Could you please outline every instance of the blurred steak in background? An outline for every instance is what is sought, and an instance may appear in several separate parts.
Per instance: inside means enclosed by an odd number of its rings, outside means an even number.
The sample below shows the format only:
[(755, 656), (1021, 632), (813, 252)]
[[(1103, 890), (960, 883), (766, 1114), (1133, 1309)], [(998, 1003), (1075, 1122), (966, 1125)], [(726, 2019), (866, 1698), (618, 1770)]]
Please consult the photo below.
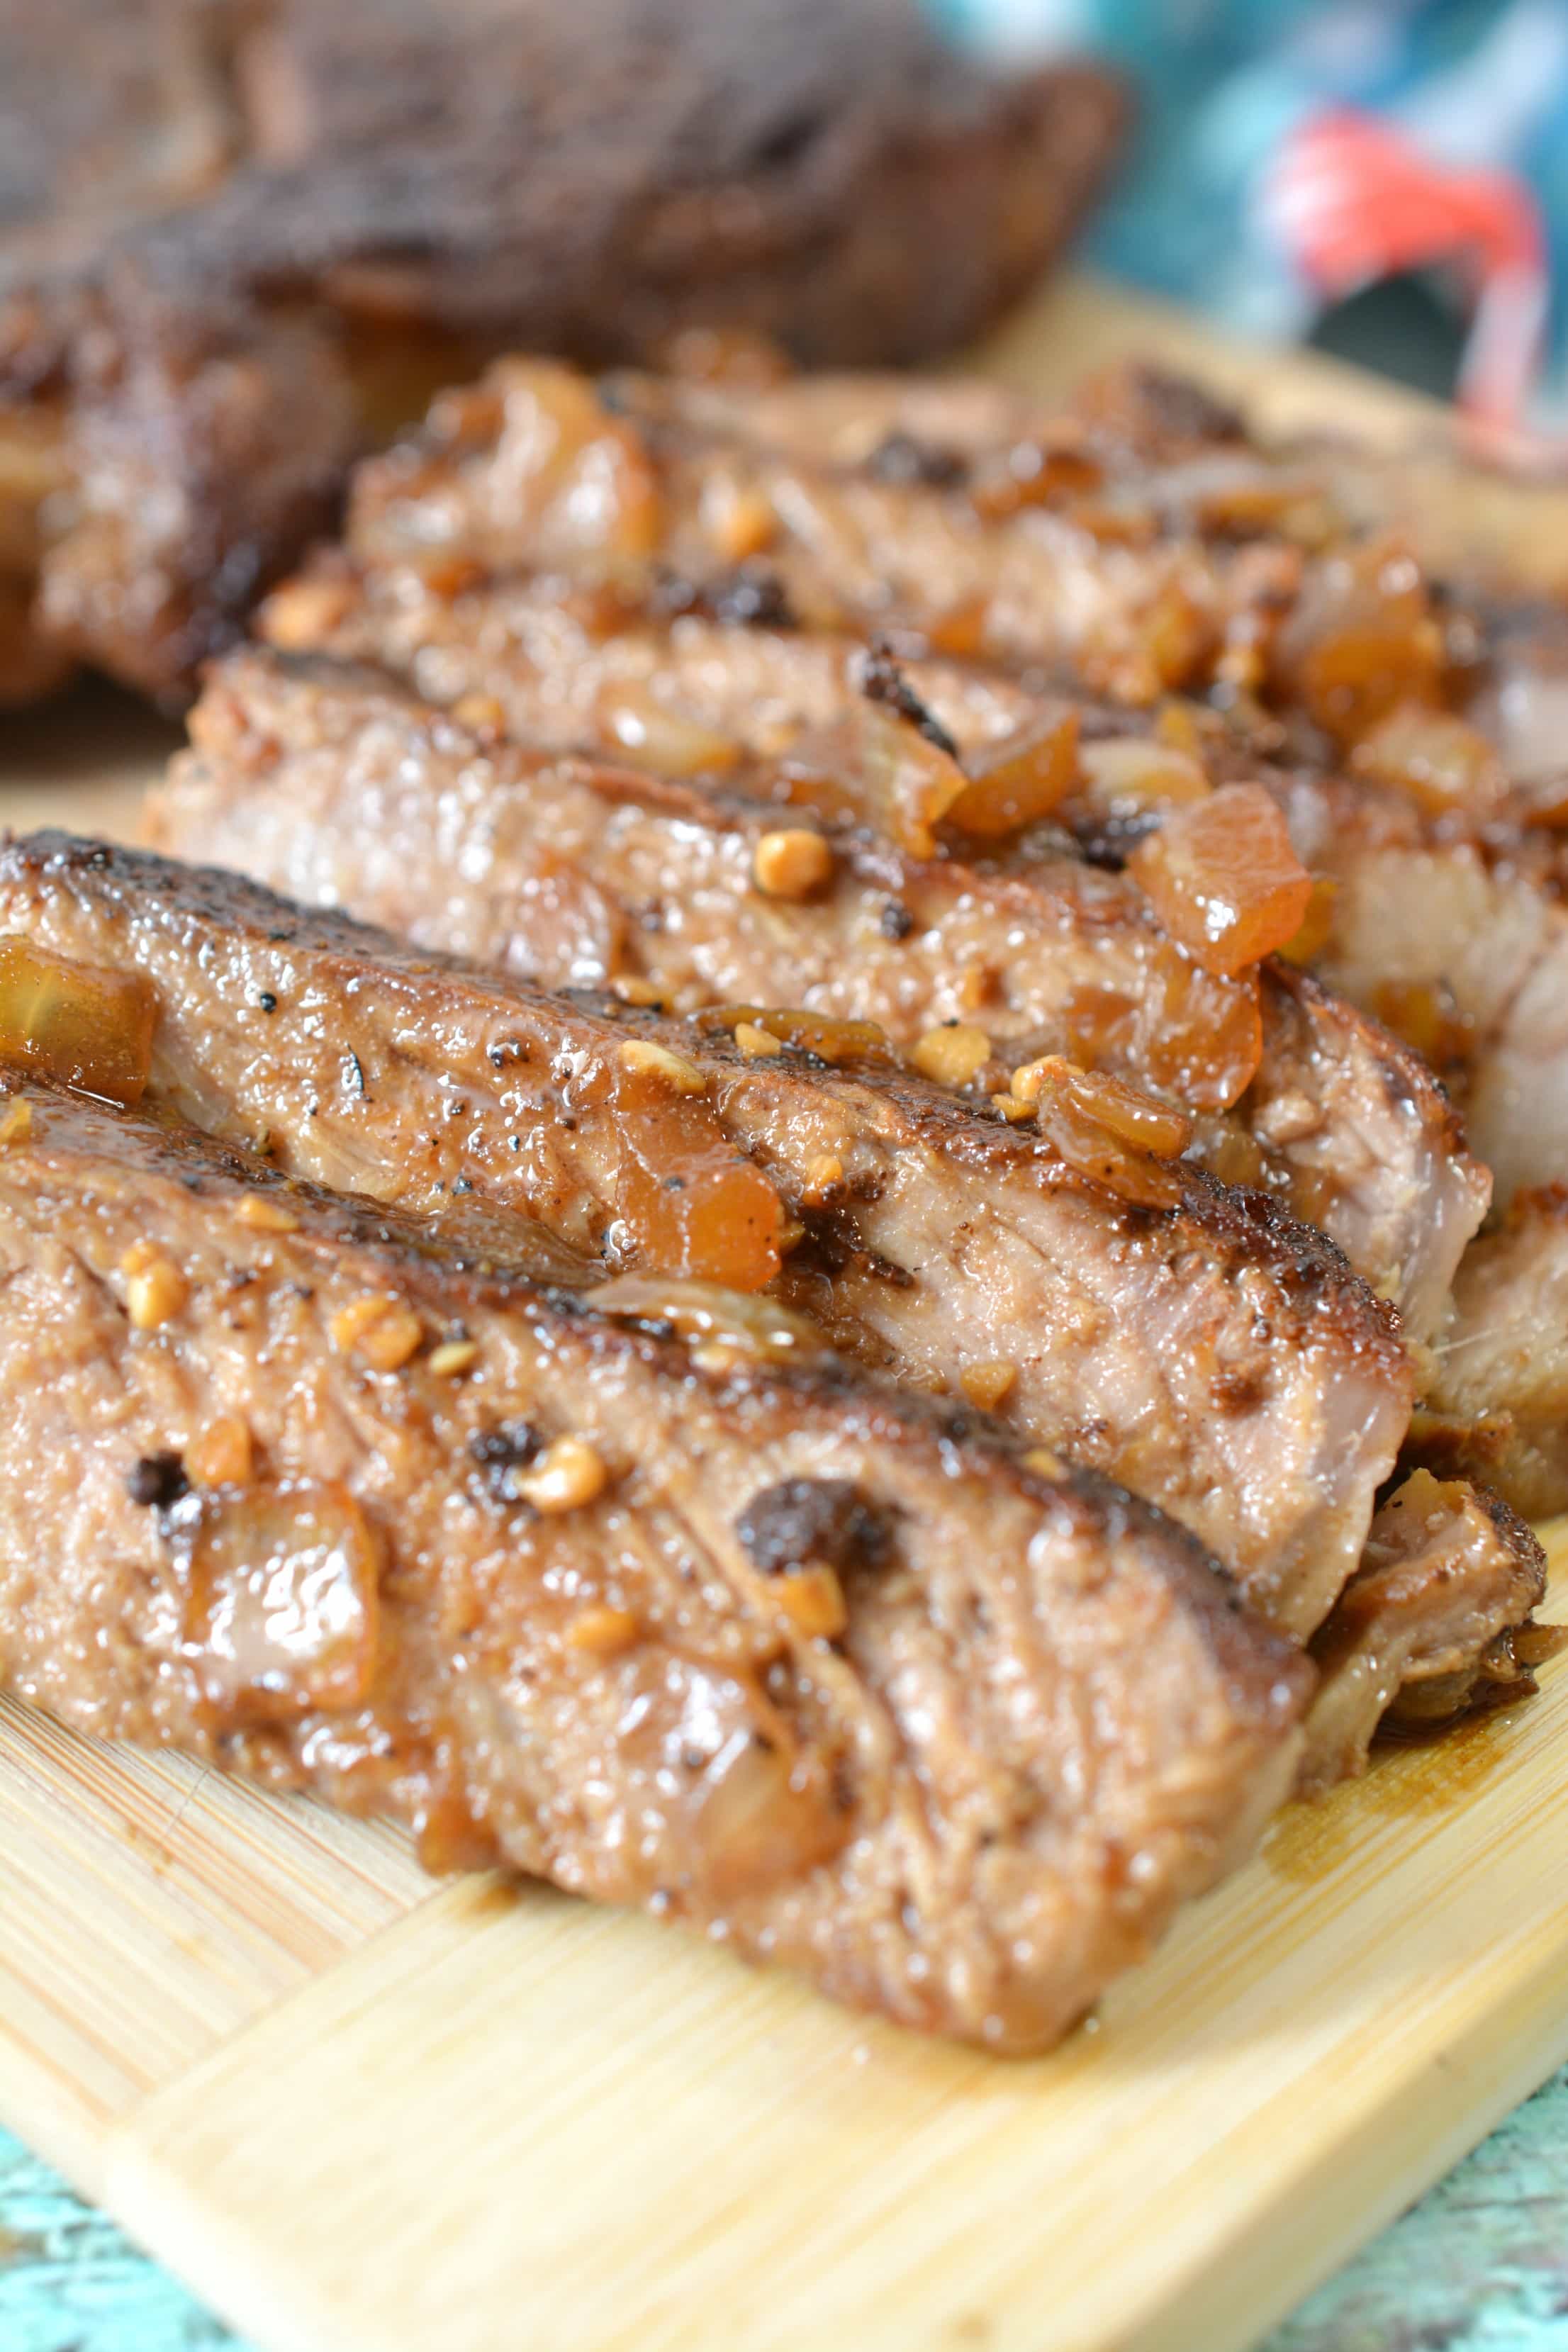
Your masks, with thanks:
[(330, 519), (349, 460), (500, 347), (552, 348), (595, 363), (655, 354), (689, 330), (721, 329), (688, 363), (766, 367), (760, 336), (814, 363), (912, 362), (973, 337), (1049, 263), (1079, 220), (1116, 147), (1124, 103), (1107, 76), (1077, 63), (996, 80), (941, 47), (911, 0), (697, 1), (352, 0), (327, 10), (295, 0), (68, 0), (41, 13), (27, 0), (0, 0), (0, 702), (32, 699), (84, 659), (163, 698), (181, 700), (201, 659), (235, 634), (256, 594)]

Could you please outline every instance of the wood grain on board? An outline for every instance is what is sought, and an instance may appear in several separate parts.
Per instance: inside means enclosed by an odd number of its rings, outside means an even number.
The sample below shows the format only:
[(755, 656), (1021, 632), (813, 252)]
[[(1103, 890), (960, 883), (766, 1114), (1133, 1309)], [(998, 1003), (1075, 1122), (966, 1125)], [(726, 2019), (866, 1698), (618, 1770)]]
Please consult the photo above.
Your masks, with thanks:
[[(810, 2345), (912, 2352), (1238, 2352), (1457, 2158), (1568, 2052), (1568, 1875), (1560, 1864), (1568, 1756), (1568, 1658), (1547, 1669), (1542, 1695), (1433, 1745), (1384, 1755), (1364, 1782), (1282, 1815), (1256, 1862), (1184, 1920), (1156, 1960), (1116, 1987), (1091, 2024), (1044, 2061), (1000, 2063), (858, 2019), (680, 1933), (488, 1877), (433, 1886), (397, 1833), (249, 1791), (183, 1761), (105, 1748), (0, 1704), (0, 2115), (108, 2207), (265, 2352), (792, 2352)], [(1436, 412), (1331, 363), (1226, 352), (1171, 314), (1079, 284), (1060, 289), (990, 350), (999, 370), (1053, 389), (1128, 349), (1158, 352), (1264, 398), (1278, 423), (1334, 421), (1434, 446)], [(127, 833), (170, 731), (104, 689), (83, 689), (51, 712), (0, 721), (0, 819)], [(1513, 494), (1484, 484), (1470, 510), (1490, 521)], [(1568, 1524), (1556, 1549), (1558, 1614), (1568, 1572)]]

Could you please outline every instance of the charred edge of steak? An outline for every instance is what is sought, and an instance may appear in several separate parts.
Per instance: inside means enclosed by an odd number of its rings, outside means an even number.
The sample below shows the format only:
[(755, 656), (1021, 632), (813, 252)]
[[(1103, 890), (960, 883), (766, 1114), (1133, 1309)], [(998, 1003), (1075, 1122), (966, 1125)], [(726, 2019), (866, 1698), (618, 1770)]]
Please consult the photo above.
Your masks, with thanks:
[(774, 1575), (815, 1562), (840, 1570), (871, 1565), (885, 1556), (890, 1543), (888, 1525), (848, 1480), (795, 1478), (780, 1483), (753, 1497), (735, 1525), (739, 1541), (755, 1566), (764, 1574)]
[(860, 663), (858, 685), (866, 698), (883, 705), (911, 724), (932, 745), (956, 761), (961, 758), (957, 743), (909, 683), (889, 643), (882, 637), (873, 641)]
[(799, 625), (778, 572), (754, 560), (748, 560), (697, 581), (662, 568), (656, 574), (647, 600), (650, 614), (664, 621), (695, 614), (726, 625), (791, 631)]

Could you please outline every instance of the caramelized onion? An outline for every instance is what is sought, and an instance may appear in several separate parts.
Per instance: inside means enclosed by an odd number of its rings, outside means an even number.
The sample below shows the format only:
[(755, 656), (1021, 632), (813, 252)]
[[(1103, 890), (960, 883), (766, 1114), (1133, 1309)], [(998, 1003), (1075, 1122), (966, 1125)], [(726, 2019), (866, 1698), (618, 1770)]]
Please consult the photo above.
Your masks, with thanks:
[(988, 521), (1001, 520), (1026, 507), (1055, 504), (1098, 489), (1103, 479), (1103, 467), (1084, 449), (1082, 428), (1064, 418), (1059, 435), (1048, 440), (1045, 436), (1015, 443), (998, 457), (975, 466), (969, 485), (969, 496), (978, 514)]
[(969, 782), (957, 760), (922, 733), (918, 726), (879, 703), (866, 700), (857, 711), (860, 771), (867, 779), (869, 812), (900, 847), (922, 859), (935, 856), (937, 845), (934, 829), (965, 792)]
[(637, 1257), (659, 1273), (707, 1281), (745, 1293), (764, 1288), (780, 1272), (784, 1214), (778, 1192), (767, 1176), (727, 1139), (706, 1095), (679, 1091), (654, 1069), (622, 1059), (616, 1061), (609, 1081), (622, 1147), (616, 1198), (617, 1212)]
[(886, 1032), (873, 1022), (844, 1020), (799, 1009), (762, 1008), (752, 1005), (730, 1005), (707, 1008), (691, 1017), (704, 1027), (721, 1026), (732, 1033), (742, 1024), (758, 1028), (786, 1045), (835, 1066), (857, 1061), (894, 1062), (898, 1060)]
[(1392, 711), (1356, 747), (1350, 761), (1354, 772), (1405, 793), (1435, 815), (1456, 810), (1479, 818), (1489, 817), (1506, 796), (1508, 786), (1503, 766), (1491, 744), (1478, 730), (1456, 715), (1407, 701)]
[(1070, 793), (1076, 779), (1079, 724), (1077, 712), (1069, 709), (971, 759), (968, 783), (946, 809), (946, 822), (964, 834), (983, 838), (1002, 838), (1050, 814)]
[(623, 683), (606, 690), (599, 698), (597, 719), (600, 729), (629, 761), (671, 778), (684, 779), (703, 773), (724, 773), (734, 768), (741, 757), (741, 743), (658, 699), (645, 686)]
[(1313, 719), (1342, 744), (1355, 743), (1400, 704), (1434, 705), (1439, 700), (1443, 663), (1441, 630), (1431, 613), (1426, 586), (1415, 562), (1398, 547), (1383, 539), (1321, 560), (1276, 644), (1276, 682), (1298, 695)]
[(339, 1483), (302, 1480), (271, 1486), (220, 1487), (188, 1496), (173, 1512), (171, 1538), (185, 1589), (182, 1650), (219, 1723), (226, 1727), (285, 1722), (318, 1709), (342, 1709), (363, 1702), (373, 1680), (378, 1624), (378, 1559), (373, 1533), (353, 1496)]
[(741, 1295), (710, 1284), (641, 1275), (622, 1276), (595, 1288), (588, 1296), (598, 1312), (669, 1326), (683, 1339), (763, 1360), (810, 1361), (832, 1353), (816, 1327), (769, 1298)]
[(1191, 1119), (1108, 1075), (1083, 1071), (1064, 1057), (1053, 1055), (1014, 1074), (1014, 1091), (1035, 1103), (1041, 1134), (1070, 1168), (1110, 1188), (1119, 1198), (1137, 1205), (1163, 1208), (1175, 1205), (1183, 1196), (1180, 1181), (1166, 1164), (1184, 1149), (1194, 1130)]
[(0, 938), (0, 1055), (32, 1066), (60, 1083), (129, 1107), (141, 1099), (149, 1076), (159, 1003), (153, 987), (142, 975), (99, 969), (45, 950), (22, 938)]
[(1212, 789), (1202, 764), (1192, 753), (1155, 738), (1127, 736), (1083, 744), (1077, 752), (1078, 764), (1084, 780), (1080, 796), (1095, 815), (1102, 819), (1123, 819), (1187, 805), (1208, 798)]
[(607, 413), (589, 380), (556, 362), (512, 358), (499, 362), (482, 381), (479, 393), (499, 397), (503, 420), (494, 446), (499, 502), (532, 520), (542, 547), (552, 559), (560, 553), (640, 562), (655, 553), (661, 531), (661, 500), (658, 478), (646, 444), (626, 420)]
[(1134, 849), (1127, 868), (1143, 888), (1164, 929), (1208, 971), (1233, 975), (1283, 945), (1300, 929), (1311, 898), (1311, 877), (1294, 853), (1282, 815), (1260, 785), (1226, 785), (1206, 799), (1176, 812)]

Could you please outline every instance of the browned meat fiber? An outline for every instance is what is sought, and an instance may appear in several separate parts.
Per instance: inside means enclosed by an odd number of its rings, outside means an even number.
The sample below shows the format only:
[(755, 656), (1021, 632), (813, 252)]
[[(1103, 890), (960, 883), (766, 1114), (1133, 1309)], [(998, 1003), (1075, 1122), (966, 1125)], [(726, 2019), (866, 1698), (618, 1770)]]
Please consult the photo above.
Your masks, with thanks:
[(1201, 1170), (1158, 1157), (1063, 1102), (1038, 1130), (1015, 1127), (902, 1070), (872, 1034), (795, 1013), (671, 1020), (606, 998), (555, 996), (517, 978), (422, 953), (340, 918), (310, 914), (233, 877), (43, 835), (0, 855), (0, 929), (89, 966), (143, 975), (157, 993), (156, 1081), (198, 1124), (258, 1136), (297, 1171), (423, 1206), (470, 1187), (502, 1206), (517, 1206), (605, 1263), (763, 1289), (804, 1308), (837, 1344), (916, 1383), (964, 1394), (1146, 1494), (1196, 1529), (1278, 1624), (1303, 1637), (1321, 1622), (1359, 1558), (1372, 1507), (1408, 1423), (1414, 1381), (1395, 1320), (1325, 1241), (1258, 1195), (1231, 1193)]
[[(186, 691), (205, 652), (237, 630), (258, 589), (322, 527), (353, 454), (405, 425), (435, 390), (514, 342), (598, 361), (652, 355), (690, 331), (690, 364), (757, 370), (770, 335), (808, 360), (909, 362), (969, 339), (1040, 274), (1086, 207), (1117, 144), (1125, 102), (1107, 73), (1069, 62), (1010, 79), (975, 69), (935, 40), (912, 0), (734, 0), (717, 10), (685, 0), (597, 0), (571, 9), (495, 0), (354, 0), (324, 11), (304, 0), (67, 0), (50, 9), (0, 5), (0, 530), (44, 525), (37, 558), (0, 605), (0, 691), (40, 691), (77, 656), (172, 700)], [(46, 504), (6, 462), (16, 419), (24, 437), (51, 427), (68, 493)]]
[(1545, 1555), (1528, 1526), (1497, 1498), (1465, 1484), (1443, 1483), (1417, 1469), (1383, 1506), (1374, 1517), (1364, 1559), (1311, 1646), (1323, 1678), (1310, 1712), (1300, 1786), (1314, 1793), (1363, 1769), (1374, 1732), (1416, 1731), (1466, 1711), (1517, 1699), (1536, 1688), (1531, 1670), (1562, 1644), (1563, 1630), (1531, 1622), (1547, 1587)]
[[(383, 654), (465, 711), (482, 690), (528, 741), (597, 743), (625, 761), (615, 721), (635, 707), (652, 730), (669, 715), (669, 766), (684, 728), (710, 766), (673, 781), (516, 751), (432, 718), (371, 677), (242, 655), (214, 678), (192, 719), (194, 755), (176, 763), (149, 815), (158, 845), (254, 874), (308, 903), (341, 905), (426, 943), (505, 963), (552, 984), (643, 982), (675, 1008), (761, 1000), (868, 1020), (984, 1097), (1044, 1052), (1114, 1072), (1198, 1118), (1194, 1152), (1226, 1178), (1266, 1188), (1332, 1238), (1425, 1342), (1445, 1320), (1455, 1266), (1488, 1205), (1487, 1175), (1464, 1150), (1449, 1105), (1419, 1059), (1294, 970), (1208, 973), (1162, 931), (1134, 883), (1086, 865), (1060, 837), (964, 838), (950, 827), (921, 856), (899, 843), (900, 807), (872, 807), (885, 746), (855, 741), (857, 657), (839, 642), (686, 618), (667, 628), (632, 626), (600, 643), (546, 591), (475, 589), (451, 607), (398, 596), (399, 573), (336, 607), (331, 641)], [(741, 764), (730, 723), (791, 733), (792, 752)], [(268, 618), (301, 622), (314, 583), (279, 597)], [(873, 709), (878, 725), (906, 740), (912, 771), (922, 748), (913, 725)], [(789, 851), (828, 853), (792, 882)], [(426, 614), (442, 635), (419, 645)]]
[(0, 1675), (6, 1688), (96, 1735), (179, 1746), (226, 1769), (416, 1824), (433, 1866), (501, 1861), (586, 1895), (679, 1918), (904, 2023), (1017, 2052), (1048, 2044), (1159, 1935), (1176, 1906), (1243, 1856), (1293, 1772), (1310, 1666), (1256, 1622), (1188, 1536), (1089, 1475), (1044, 1472), (995, 1426), (846, 1369), (772, 1309), (695, 1310), (699, 1340), (624, 1284), (590, 1295), (562, 1289), (509, 1219), (506, 1259), (369, 1202), (328, 1194), (179, 1125), (7, 1078), (0, 1114), (0, 1349), (8, 1406), (0, 1437)]

